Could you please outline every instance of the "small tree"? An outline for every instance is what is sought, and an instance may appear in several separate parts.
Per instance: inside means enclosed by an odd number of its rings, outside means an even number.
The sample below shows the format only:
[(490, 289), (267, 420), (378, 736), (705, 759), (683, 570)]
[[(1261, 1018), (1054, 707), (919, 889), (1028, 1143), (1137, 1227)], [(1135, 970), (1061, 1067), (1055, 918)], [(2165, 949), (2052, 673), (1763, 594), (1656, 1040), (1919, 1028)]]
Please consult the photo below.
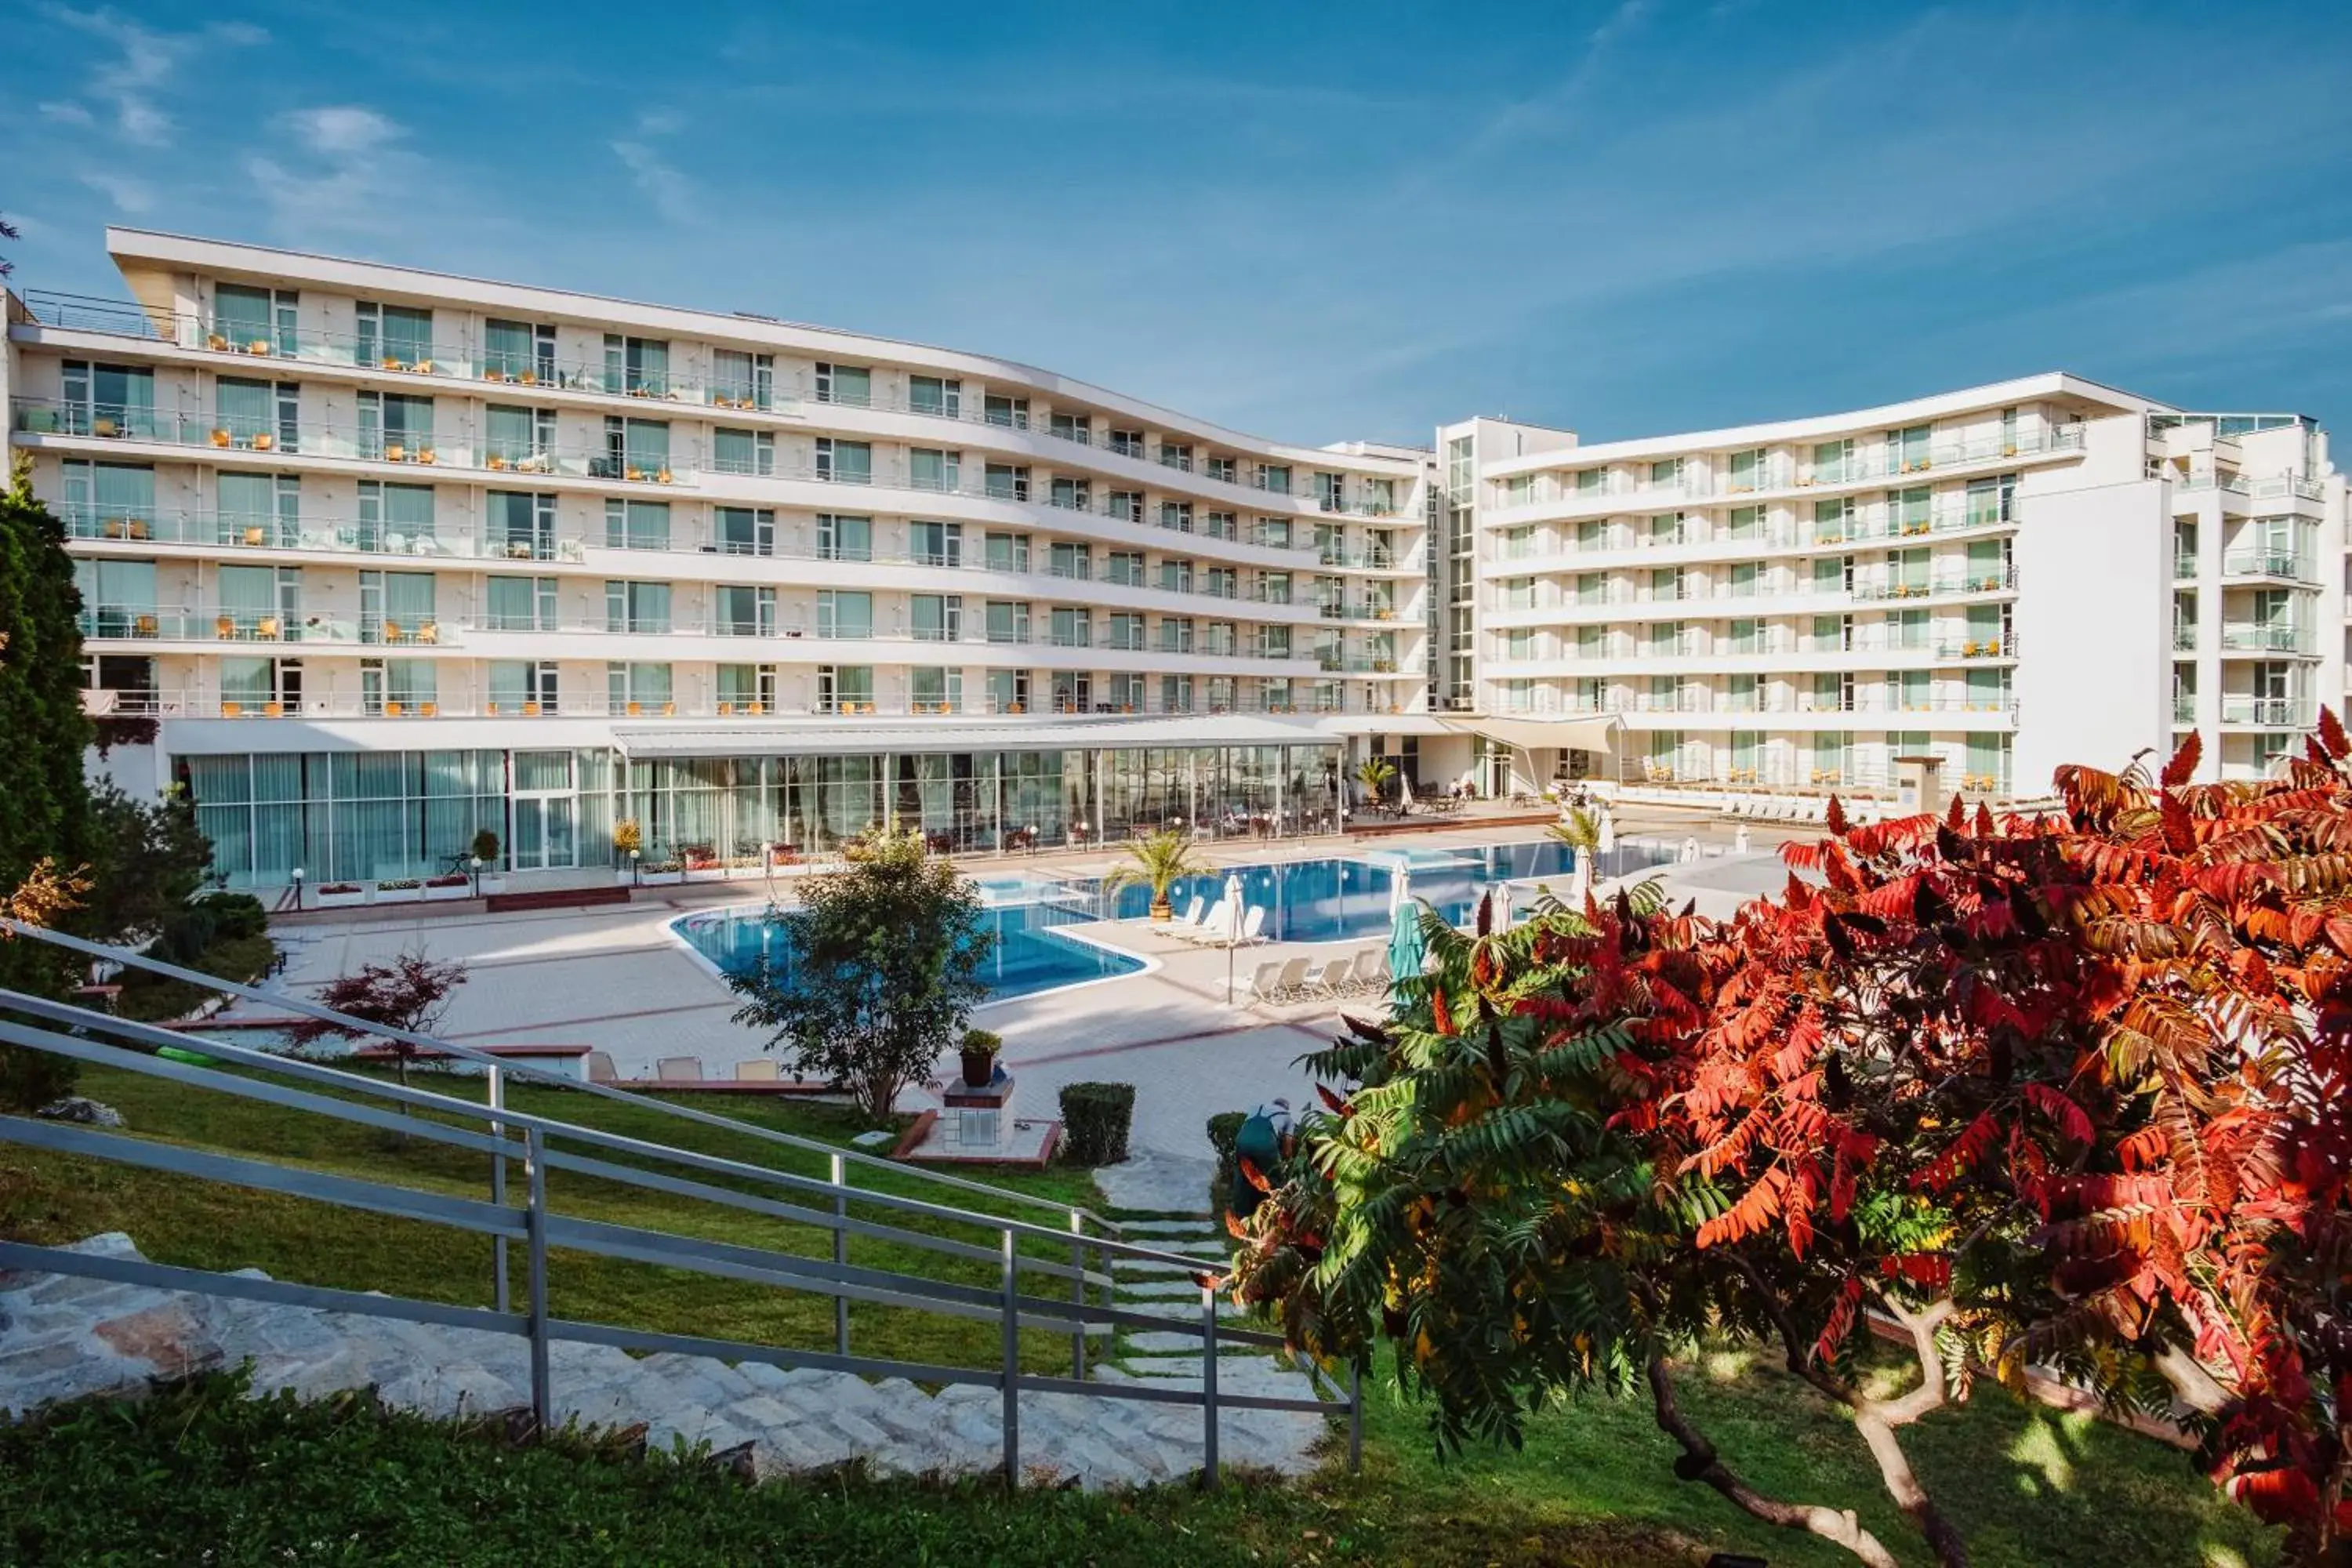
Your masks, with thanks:
[(769, 1032), (768, 1047), (787, 1055), (796, 1072), (846, 1086), (870, 1121), (885, 1122), (906, 1086), (927, 1079), (939, 1057), (960, 1040), (971, 1010), (987, 994), (979, 971), (993, 942), (976, 888), (946, 860), (927, 858), (919, 833), (872, 833), (851, 845), (845, 869), (806, 877), (800, 885), (801, 905), (776, 917), (785, 940), (782, 956), (761, 955), (750, 971), (729, 979), (744, 1002), (734, 1021)]
[(497, 865), (501, 847), (500, 838), (495, 830), (485, 827), (477, 831), (471, 841), (470, 853), (472, 858), (480, 861), (484, 868), (493, 868)]
[[(71, 1058), (23, 1047), (0, 1048), (0, 1108), (31, 1112), (69, 1093), (76, 1080), (78, 1064)], [(74, 909), (88, 887), (83, 878), (60, 874), (52, 861), (37, 862), (22, 881), (0, 899), (0, 914), (30, 926), (51, 927)], [(0, 931), (0, 944), (16, 960), (10, 966), (15, 973), (37, 973), (43, 965), (62, 976), (70, 961), (62, 950)]]
[(1399, 777), (1397, 766), (1383, 758), (1372, 757), (1360, 763), (1356, 770), (1355, 778), (1364, 791), (1368, 803), (1377, 804), (1383, 800), (1389, 788)]
[(1600, 823), (1598, 814), (1590, 808), (1570, 807), (1558, 822), (1548, 825), (1546, 832), (1550, 838), (1575, 850), (1580, 858), (1597, 853), (1600, 845)]
[(74, 924), (80, 932), (105, 942), (153, 935), (187, 908), (189, 900), (214, 880), (211, 844), (198, 827), (194, 803), (184, 789), (174, 785), (154, 803), (141, 802), (110, 783), (94, 789), (89, 799), (95, 843), (90, 893)]
[[(467, 969), (461, 962), (434, 962), (421, 952), (408, 952), (387, 964), (369, 964), (328, 983), (318, 994), (320, 1003), (354, 1019), (417, 1034), (430, 1034), (446, 1013), (457, 987), (467, 980)], [(341, 1023), (304, 1017), (288, 1029), (289, 1042), (299, 1047), (328, 1037), (367, 1037), (366, 1031)], [(418, 1054), (409, 1041), (383, 1039), (394, 1058), (400, 1082), (406, 1084), (408, 1065)]]
[(1150, 889), (1150, 918), (1165, 921), (1172, 916), (1170, 892), (1175, 883), (1186, 877), (1202, 874), (1206, 868), (1195, 857), (1192, 839), (1182, 832), (1170, 828), (1128, 845), (1129, 862), (1114, 868), (1101, 881), (1104, 892), (1114, 893), (1129, 885), (1143, 884)]

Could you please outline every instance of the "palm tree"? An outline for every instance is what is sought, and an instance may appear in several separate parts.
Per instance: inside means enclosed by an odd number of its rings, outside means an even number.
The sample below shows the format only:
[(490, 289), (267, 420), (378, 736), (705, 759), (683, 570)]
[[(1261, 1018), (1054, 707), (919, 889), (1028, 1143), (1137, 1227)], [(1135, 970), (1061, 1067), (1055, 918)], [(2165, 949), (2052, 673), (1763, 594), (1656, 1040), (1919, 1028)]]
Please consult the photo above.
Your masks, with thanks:
[(1570, 808), (1559, 821), (1549, 826), (1546, 830), (1549, 837), (1574, 849), (1582, 857), (1597, 852), (1600, 843), (1599, 818), (1597, 813), (1588, 808)]
[(1370, 803), (1377, 804), (1383, 799), (1388, 786), (1397, 779), (1398, 771), (1394, 764), (1382, 758), (1372, 757), (1360, 763), (1355, 773), (1356, 780), (1365, 791)]
[(1174, 882), (1186, 877), (1202, 874), (1207, 868), (1193, 858), (1193, 845), (1188, 835), (1171, 829), (1159, 832), (1128, 845), (1131, 864), (1119, 865), (1102, 879), (1103, 891), (1110, 894), (1136, 882), (1149, 885), (1151, 892), (1150, 919), (1162, 922), (1173, 918), (1170, 892)]

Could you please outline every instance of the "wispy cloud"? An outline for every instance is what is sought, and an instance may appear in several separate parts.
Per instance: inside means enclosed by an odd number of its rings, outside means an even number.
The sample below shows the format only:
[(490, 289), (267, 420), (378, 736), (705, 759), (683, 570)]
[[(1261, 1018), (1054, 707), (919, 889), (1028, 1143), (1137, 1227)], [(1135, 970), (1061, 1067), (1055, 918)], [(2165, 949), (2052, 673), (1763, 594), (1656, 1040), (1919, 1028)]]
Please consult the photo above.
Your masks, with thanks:
[(609, 148), (628, 170), (635, 183), (664, 220), (681, 225), (696, 221), (702, 208), (694, 179), (665, 159), (652, 143), (654, 139), (672, 134), (685, 126), (684, 115), (670, 110), (649, 110), (637, 115), (633, 134), (611, 140)]
[(77, 171), (76, 177), (81, 184), (106, 195), (117, 210), (127, 215), (141, 215), (151, 211), (156, 204), (153, 190), (147, 183), (135, 177), (107, 170), (84, 168)]
[(424, 158), (403, 145), (407, 130), (374, 110), (356, 105), (330, 105), (292, 110), (274, 120), (272, 145), (300, 147), (305, 155), (293, 165), (272, 155), (253, 153), (244, 161), (246, 172), (264, 198), (280, 232), (373, 236), (410, 228), (414, 205), (407, 194), (426, 187)]
[[(60, 22), (111, 47), (114, 56), (92, 69), (88, 94), (110, 109), (113, 129), (124, 141), (145, 147), (168, 146), (174, 121), (159, 100), (184, 63), (197, 51), (211, 44), (245, 47), (265, 40), (268, 35), (257, 26), (235, 21), (216, 22), (193, 33), (161, 33), (108, 9), (86, 12), (53, 5), (49, 14)], [(90, 114), (79, 104), (61, 104), (43, 110), (69, 121), (78, 110), (87, 124)]]

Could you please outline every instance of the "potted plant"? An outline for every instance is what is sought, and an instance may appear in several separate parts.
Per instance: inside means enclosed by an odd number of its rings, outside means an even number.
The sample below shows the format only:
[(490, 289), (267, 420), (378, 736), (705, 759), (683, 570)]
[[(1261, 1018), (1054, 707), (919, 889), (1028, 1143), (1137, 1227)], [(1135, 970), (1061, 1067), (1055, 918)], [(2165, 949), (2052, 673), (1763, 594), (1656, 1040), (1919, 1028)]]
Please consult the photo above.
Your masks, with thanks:
[(640, 877), (645, 885), (670, 885), (681, 882), (685, 875), (683, 864), (678, 860), (674, 858), (644, 867)]
[(464, 899), (471, 892), (471, 879), (466, 873), (451, 873), (425, 879), (423, 886), (423, 896), (427, 901)]
[(962, 1036), (960, 1049), (963, 1083), (971, 1088), (984, 1088), (992, 1081), (996, 1063), (1003, 1046), (1001, 1036), (983, 1029), (967, 1029)]
[(1194, 858), (1192, 842), (1187, 835), (1174, 829), (1166, 829), (1129, 845), (1129, 863), (1115, 868), (1102, 881), (1103, 891), (1112, 894), (1135, 882), (1148, 885), (1150, 890), (1150, 919), (1163, 924), (1173, 919), (1170, 892), (1175, 880), (1202, 873), (1206, 868)]
[(419, 901), (424, 897), (422, 881), (417, 879), (395, 879), (377, 881), (376, 887), (376, 902), (396, 902)]
[(314, 889), (315, 896), (320, 908), (351, 907), (366, 902), (369, 890), (358, 883), (324, 883)]

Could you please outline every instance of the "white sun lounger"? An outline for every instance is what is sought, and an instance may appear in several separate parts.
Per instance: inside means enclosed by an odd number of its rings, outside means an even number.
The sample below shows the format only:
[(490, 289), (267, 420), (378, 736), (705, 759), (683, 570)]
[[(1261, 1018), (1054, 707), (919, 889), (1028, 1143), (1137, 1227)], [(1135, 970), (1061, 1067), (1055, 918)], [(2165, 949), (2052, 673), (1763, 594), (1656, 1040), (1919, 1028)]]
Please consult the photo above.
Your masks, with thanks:
[(1252, 1002), (1276, 1003), (1282, 999), (1282, 979), (1286, 966), (1281, 960), (1264, 962), (1257, 966), (1249, 982), (1249, 995)]
[(1342, 958), (1329, 961), (1309, 984), (1308, 994), (1318, 999), (1336, 999), (1347, 994), (1350, 984), (1353, 968), (1352, 959)]

